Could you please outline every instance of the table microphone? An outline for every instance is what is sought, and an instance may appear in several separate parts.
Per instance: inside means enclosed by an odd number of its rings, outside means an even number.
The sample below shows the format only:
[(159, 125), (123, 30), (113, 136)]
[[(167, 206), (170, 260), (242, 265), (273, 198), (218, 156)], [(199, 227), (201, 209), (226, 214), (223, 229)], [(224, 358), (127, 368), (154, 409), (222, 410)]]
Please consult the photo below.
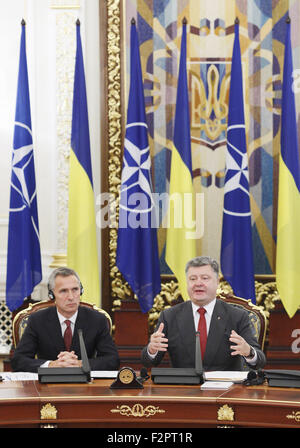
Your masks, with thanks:
[(82, 331), (82, 329), (78, 329), (78, 333), (80, 346), (81, 357), (82, 363), (82, 368), (83, 372), (87, 374), (90, 378), (90, 372), (91, 370), (88, 358), (84, 341)]
[(201, 383), (202, 385), (205, 380), (205, 376), (203, 370), (203, 366), (201, 353), (200, 346), (200, 332), (198, 331), (196, 331), (196, 339), (195, 358), (195, 371), (196, 373), (200, 378)]
[(140, 371), (140, 375), (137, 379), (138, 381), (142, 383), (146, 381), (150, 376), (149, 377), (148, 372), (146, 368), (144, 367), (142, 367)]

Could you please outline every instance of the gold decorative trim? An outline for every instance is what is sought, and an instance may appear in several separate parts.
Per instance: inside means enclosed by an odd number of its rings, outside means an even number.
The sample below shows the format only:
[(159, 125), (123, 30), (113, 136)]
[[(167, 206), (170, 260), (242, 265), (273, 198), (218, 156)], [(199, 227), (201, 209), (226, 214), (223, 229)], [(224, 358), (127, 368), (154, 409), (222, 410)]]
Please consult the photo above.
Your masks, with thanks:
[(165, 410), (161, 409), (160, 410), (158, 406), (149, 405), (145, 407), (141, 404), (135, 404), (131, 407), (127, 405), (116, 406), (118, 407), (115, 409), (111, 409), (110, 413), (111, 412), (114, 413), (118, 413), (123, 416), (132, 417), (140, 417), (138, 418), (144, 417), (148, 418), (157, 414), (162, 414), (166, 412)]
[(108, 60), (107, 75), (107, 83), (108, 133), (108, 188), (111, 200), (111, 204), (116, 203), (117, 207), (111, 207), (110, 214), (109, 245), (109, 261), (112, 297), (122, 299), (130, 298), (132, 294), (127, 284), (123, 281), (120, 273), (116, 265), (117, 231), (118, 214), (119, 212), (118, 205), (121, 180), (122, 138), (121, 91), (121, 23), (120, 0), (107, 0), (107, 56)]
[(49, 402), (42, 407), (40, 413), (42, 421), (43, 420), (53, 420), (57, 419), (57, 410), (53, 404), (52, 406)]
[(227, 421), (234, 421), (234, 413), (233, 409), (226, 404), (224, 405), (218, 409), (217, 414), (217, 419), (220, 421), (226, 420)]
[(64, 267), (67, 266), (67, 255), (65, 254), (52, 254), (53, 260), (49, 267), (52, 268)]
[(295, 412), (294, 410), (291, 414), (286, 415), (287, 420), (288, 419), (292, 419), (296, 421), (294, 422), (300, 423), (300, 411)]

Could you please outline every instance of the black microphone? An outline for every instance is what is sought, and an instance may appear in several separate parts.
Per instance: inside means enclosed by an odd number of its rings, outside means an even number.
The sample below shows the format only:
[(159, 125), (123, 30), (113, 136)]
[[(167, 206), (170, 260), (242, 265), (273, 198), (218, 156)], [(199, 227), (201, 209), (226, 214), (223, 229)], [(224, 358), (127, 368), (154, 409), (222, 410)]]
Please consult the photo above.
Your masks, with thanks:
[(259, 385), (263, 384), (265, 380), (265, 376), (264, 372), (260, 369), (258, 371), (252, 370), (249, 371), (247, 375), (247, 377), (243, 382), (244, 385), (248, 386), (255, 385)]
[(82, 329), (78, 329), (78, 333), (80, 346), (81, 357), (82, 363), (82, 369), (84, 373), (88, 375), (88, 379), (90, 380), (91, 379), (90, 374), (91, 370), (90, 365), (88, 358), (84, 341), (82, 331)]
[(150, 378), (150, 375), (149, 377), (148, 372), (146, 368), (144, 367), (142, 367), (140, 371), (140, 376), (136, 379), (142, 383), (146, 381), (146, 380)]
[(196, 374), (200, 377), (201, 381), (202, 381), (201, 384), (205, 381), (205, 376), (203, 370), (203, 366), (201, 353), (200, 346), (200, 332), (198, 331), (196, 331), (196, 339), (195, 358), (195, 370)]

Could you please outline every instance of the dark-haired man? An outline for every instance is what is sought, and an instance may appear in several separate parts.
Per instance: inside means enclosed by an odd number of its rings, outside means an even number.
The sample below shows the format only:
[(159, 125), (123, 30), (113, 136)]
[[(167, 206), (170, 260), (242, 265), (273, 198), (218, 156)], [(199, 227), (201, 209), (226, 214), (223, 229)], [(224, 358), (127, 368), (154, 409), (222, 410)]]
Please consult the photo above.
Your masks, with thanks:
[(200, 340), (204, 371), (243, 370), (243, 360), (247, 363), (249, 367), (255, 369), (264, 367), (266, 361), (265, 356), (251, 330), (248, 312), (215, 298), (218, 285), (219, 267), (217, 262), (209, 257), (196, 257), (186, 264), (187, 288), (190, 300), (184, 302), (162, 311), (159, 318), (155, 332), (151, 335), (150, 342), (142, 351), (142, 362), (146, 367), (157, 366), (161, 361), (164, 355), (168, 350), (172, 367), (195, 367), (195, 343), (197, 330), (201, 333)]

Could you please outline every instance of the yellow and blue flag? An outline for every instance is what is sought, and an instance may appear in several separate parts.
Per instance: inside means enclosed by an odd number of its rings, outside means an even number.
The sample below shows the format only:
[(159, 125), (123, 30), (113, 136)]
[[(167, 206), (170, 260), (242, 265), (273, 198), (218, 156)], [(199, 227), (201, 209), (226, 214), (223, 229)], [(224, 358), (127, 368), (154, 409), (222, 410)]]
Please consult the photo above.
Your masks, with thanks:
[(39, 228), (34, 158), (31, 122), (30, 100), (26, 51), (26, 41), (25, 22), (22, 21), (18, 83), (16, 107), (13, 147), (9, 217), (7, 261), (6, 292), (6, 304), (12, 312), (22, 305), (24, 299), (30, 295), (35, 287), (42, 279)]
[(171, 163), (169, 194), (169, 217), (166, 240), (166, 262), (176, 277), (178, 282), (180, 291), (184, 300), (188, 300), (185, 267), (188, 261), (196, 256), (196, 238), (189, 235), (195, 234), (195, 196), (193, 187), (192, 164), (189, 108), (188, 88), (186, 62), (186, 33), (186, 24), (184, 21), (182, 29), (181, 47), (177, 91), (176, 106)]
[(161, 286), (155, 211), (151, 178), (151, 161), (149, 148), (142, 75), (138, 38), (138, 36), (134, 19), (131, 24), (130, 49), (131, 54), (130, 61), (130, 85), (128, 102), (127, 119), (124, 148), (119, 211), (119, 222), (117, 246), (117, 256), (116, 260), (118, 268), (138, 299), (140, 307), (144, 314), (152, 308), (155, 296), (160, 292)]
[(277, 287), (282, 303), (290, 318), (295, 314), (300, 304), (299, 288), (300, 270), (300, 235), (299, 231), (300, 217), (300, 168), (298, 144), (295, 102), (293, 87), (293, 66), (290, 31), (291, 25), (288, 19), (285, 45), (284, 66), (283, 71), (282, 94), (281, 129), (281, 150), (279, 154), (279, 180), (278, 203), (277, 238), (276, 263), (276, 279)]
[(239, 38), (239, 25), (236, 20), (232, 61), (227, 134), (226, 172), (225, 177), (223, 220), (221, 250), (221, 270), (224, 277), (231, 286), (235, 295), (251, 300), (255, 304), (255, 285), (253, 261), (251, 217), (249, 185), (248, 159), (246, 141), (243, 94), (243, 83), (241, 57)]
[(80, 30), (80, 23), (78, 21), (76, 27), (77, 45), (75, 67), (72, 122), (70, 161), (69, 188), (68, 240), (67, 255), (67, 265), (78, 273), (84, 288), (83, 300), (100, 306), (100, 289), (95, 210), (92, 171), (90, 148), (90, 144), (87, 101), (84, 68)]

